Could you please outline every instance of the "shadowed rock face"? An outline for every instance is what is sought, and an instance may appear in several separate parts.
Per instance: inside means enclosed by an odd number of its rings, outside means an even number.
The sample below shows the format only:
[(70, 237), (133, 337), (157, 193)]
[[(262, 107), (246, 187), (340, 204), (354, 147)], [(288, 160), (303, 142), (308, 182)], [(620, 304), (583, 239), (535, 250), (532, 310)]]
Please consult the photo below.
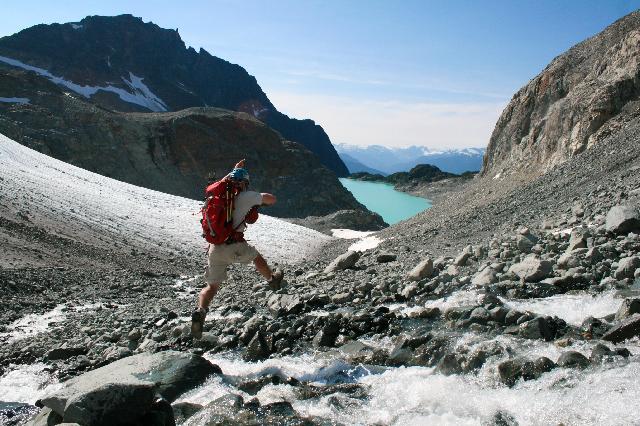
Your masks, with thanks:
[(281, 135), (251, 115), (214, 108), (192, 108), (176, 112), (156, 113), (120, 113), (109, 111), (86, 101), (83, 97), (65, 92), (58, 86), (30, 72), (0, 69), (0, 93), (13, 93), (12, 97), (28, 97), (29, 103), (0, 103), (0, 132), (29, 147), (61, 160), (100, 174), (133, 184), (172, 194), (201, 200), (208, 177), (215, 172), (218, 178), (223, 177), (239, 159), (246, 158), (253, 189), (277, 194), (279, 202), (264, 211), (271, 216), (304, 217), (311, 215), (325, 215), (343, 209), (366, 210), (339, 182), (335, 175), (322, 165), (316, 156), (300, 144), (284, 140)]
[(51, 74), (81, 86), (100, 87), (111, 86), (135, 95), (136, 78), (142, 78), (142, 82), (159, 101), (147, 106), (125, 101), (112, 91), (100, 90), (90, 96), (92, 101), (107, 108), (119, 111), (176, 111), (192, 107), (216, 107), (249, 113), (280, 132), (286, 139), (301, 143), (320, 157), (323, 164), (340, 176), (346, 176), (348, 172), (323, 129), (311, 120), (296, 120), (278, 112), (257, 83), (256, 79), (239, 66), (213, 56), (203, 49), (187, 48), (176, 30), (164, 29), (130, 15), (112, 17), (91, 16), (72, 24), (37, 25), (11, 36), (0, 39), (0, 55), (46, 70)]
[(625, 123), (638, 116), (640, 88), (640, 12), (635, 12), (616, 22), (597, 35), (578, 44), (552, 61), (542, 72), (516, 93), (499, 118), (488, 145), (481, 174), (485, 176), (494, 176), (500, 173), (508, 174), (516, 171), (537, 175), (581, 152), (624, 127)]

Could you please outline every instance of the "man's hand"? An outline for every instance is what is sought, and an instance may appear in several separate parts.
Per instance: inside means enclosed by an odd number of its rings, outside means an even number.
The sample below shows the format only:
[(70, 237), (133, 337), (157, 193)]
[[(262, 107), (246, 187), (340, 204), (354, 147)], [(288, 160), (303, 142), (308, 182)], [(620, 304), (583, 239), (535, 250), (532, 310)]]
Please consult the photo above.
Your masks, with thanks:
[(240, 160), (238, 163), (237, 162), (234, 168), (244, 168), (245, 166), (245, 159)]
[(277, 200), (275, 196), (273, 194), (267, 193), (261, 193), (262, 197), (262, 205), (267, 206), (269, 206), (275, 204)]

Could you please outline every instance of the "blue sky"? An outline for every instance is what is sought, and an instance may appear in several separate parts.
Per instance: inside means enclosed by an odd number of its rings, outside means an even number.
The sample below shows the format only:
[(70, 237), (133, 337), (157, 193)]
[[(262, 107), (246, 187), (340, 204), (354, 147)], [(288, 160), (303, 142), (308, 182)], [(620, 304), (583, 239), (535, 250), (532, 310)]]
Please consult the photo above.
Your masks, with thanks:
[(129, 13), (167, 28), (177, 28), (186, 44), (196, 48), (203, 47), (212, 54), (241, 65), (255, 76), (265, 92), (280, 110), (296, 118), (312, 118), (324, 127), (334, 143), (377, 144), (392, 146), (423, 145), (437, 148), (485, 146), (498, 116), (515, 91), (536, 75), (556, 56), (578, 42), (595, 34), (617, 19), (640, 7), (640, 0), (600, 1), (585, 0), (493, 1), (382, 1), (330, 0), (324, 1), (260, 0), (176, 1), (5, 1), (0, 19), (0, 37), (39, 23), (74, 22), (88, 15), (110, 15)]

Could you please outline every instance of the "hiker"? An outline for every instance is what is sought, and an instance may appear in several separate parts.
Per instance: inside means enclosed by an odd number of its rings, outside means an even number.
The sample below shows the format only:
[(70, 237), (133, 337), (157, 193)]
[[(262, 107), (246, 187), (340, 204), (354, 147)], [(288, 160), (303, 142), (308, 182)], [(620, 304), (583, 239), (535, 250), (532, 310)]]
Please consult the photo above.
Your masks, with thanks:
[[(245, 159), (237, 163), (232, 171), (223, 179), (207, 187), (207, 193), (208, 197), (203, 208), (203, 230), (213, 236), (204, 235), (210, 243), (208, 250), (208, 262), (204, 276), (206, 285), (199, 294), (197, 309), (193, 312), (191, 330), (193, 338), (198, 338), (202, 336), (203, 327), (210, 303), (218, 291), (222, 282), (227, 278), (227, 266), (234, 263), (243, 263), (247, 264), (253, 262), (258, 272), (266, 278), (271, 290), (279, 290), (284, 275), (281, 270), (272, 271), (265, 260), (256, 249), (245, 240), (243, 233), (248, 223), (254, 223), (258, 216), (257, 209), (261, 206), (269, 206), (275, 204), (277, 198), (272, 194), (253, 191), (248, 190), (249, 182), (249, 174), (245, 167)], [(216, 206), (212, 206), (211, 212), (207, 218), (207, 207), (209, 202), (217, 202)], [(216, 216), (226, 215), (226, 219)]]

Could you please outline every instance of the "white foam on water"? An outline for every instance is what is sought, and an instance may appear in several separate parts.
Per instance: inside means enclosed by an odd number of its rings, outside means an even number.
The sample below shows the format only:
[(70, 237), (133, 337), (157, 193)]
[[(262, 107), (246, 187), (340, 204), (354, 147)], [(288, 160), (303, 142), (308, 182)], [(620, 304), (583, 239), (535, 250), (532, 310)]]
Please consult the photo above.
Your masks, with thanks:
[(375, 231), (359, 231), (348, 229), (331, 229), (332, 235), (337, 238), (346, 239), (356, 239), (363, 238), (375, 233)]
[(95, 308), (102, 305), (101, 303), (90, 304), (75, 306), (71, 306), (63, 304), (57, 306), (53, 309), (42, 314), (28, 314), (5, 327), (8, 331), (0, 333), (0, 340), (6, 340), (6, 342), (11, 342), (28, 338), (47, 331), (53, 324), (60, 323), (67, 319), (69, 312), (81, 311)]
[(17, 402), (33, 404), (39, 399), (47, 393), (61, 388), (61, 386), (53, 376), (45, 370), (47, 365), (40, 363), (30, 365), (10, 366), (10, 370), (0, 377), (0, 401), (11, 402)]
[(478, 303), (479, 294), (473, 290), (460, 290), (454, 292), (450, 295), (445, 297), (429, 301), (426, 302), (424, 306), (431, 308), (437, 307), (443, 311), (449, 308), (456, 307), (477, 305)]
[(590, 316), (598, 318), (614, 313), (618, 310), (622, 303), (622, 299), (616, 297), (616, 291), (608, 291), (594, 296), (588, 293), (576, 294), (566, 294), (556, 295), (544, 298), (514, 300), (510, 299), (501, 299), (508, 307), (522, 311), (530, 311), (538, 314), (545, 315), (558, 316), (570, 324), (575, 325), (580, 325), (586, 318)]

